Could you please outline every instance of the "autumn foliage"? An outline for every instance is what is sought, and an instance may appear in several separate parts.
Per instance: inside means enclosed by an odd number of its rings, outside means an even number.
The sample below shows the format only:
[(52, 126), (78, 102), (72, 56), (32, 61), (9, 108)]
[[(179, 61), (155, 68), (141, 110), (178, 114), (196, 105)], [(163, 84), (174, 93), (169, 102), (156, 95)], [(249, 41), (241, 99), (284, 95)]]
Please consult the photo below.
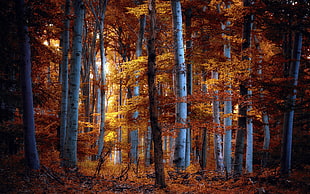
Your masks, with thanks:
[[(33, 193), (91, 192), (108, 193), (245, 193), (307, 193), (310, 189), (310, 132), (310, 77), (309, 2), (300, 0), (292, 1), (258, 0), (252, 1), (230, 0), (212, 0), (180, 1), (182, 6), (185, 53), (185, 62), (187, 66), (187, 97), (178, 97), (178, 76), (180, 72), (175, 63), (171, 5), (170, 1), (156, 0), (156, 26), (152, 32), (148, 1), (108, 0), (105, 15), (101, 7), (105, 1), (82, 0), (85, 11), (83, 21), (81, 74), (78, 107), (77, 154), (77, 165), (71, 168), (63, 165), (60, 131), (62, 88), (61, 70), (64, 36), (64, 22), (67, 18), (70, 24), (69, 43), (73, 41), (74, 11), (72, 6), (69, 15), (65, 15), (65, 0), (26, 1), (26, 15), (31, 47), (32, 79), (36, 141), (41, 166), (39, 170), (31, 170), (25, 165), (23, 115), (20, 80), (21, 74), (19, 63), (22, 54), (19, 50), (18, 19), (14, 1), (0, 1), (0, 89), (0, 191), (4, 193), (28, 192)], [(154, 69), (156, 96), (155, 110), (162, 141), (164, 171), (167, 188), (161, 188), (155, 184), (154, 149), (151, 132), (149, 101), (149, 52), (148, 48), (150, 36), (154, 38), (156, 57)], [(240, 107), (247, 107), (245, 118), (253, 124), (253, 172), (245, 173), (246, 145), (244, 142), (243, 172), (237, 175), (234, 170), (237, 134), (240, 129)], [(288, 174), (281, 174), (285, 123), (284, 115), (293, 110), (293, 119), (291, 168)], [(187, 136), (190, 164), (184, 171), (174, 167), (175, 141), (180, 129), (190, 129)], [(215, 149), (218, 135), (224, 148), (226, 131), (231, 131), (231, 172), (225, 168), (219, 171)], [(245, 47), (244, 26), (245, 17), (253, 16), (249, 47)], [(183, 122), (178, 121), (177, 105), (181, 103), (187, 103), (187, 119)], [(98, 153), (100, 130), (104, 130), (103, 147), (102, 153)], [(302, 34), (302, 48), (296, 52), (296, 36)], [(299, 61), (298, 79), (292, 75), (292, 67)], [(232, 112), (225, 114), (225, 103), (231, 102)], [(219, 123), (215, 118), (215, 104), (218, 104)], [(142, 41), (141, 55), (137, 55), (138, 41)], [(68, 58), (70, 65), (73, 57), (71, 43)], [(231, 125), (226, 127), (225, 118), (231, 119)], [(295, 52), (300, 53), (300, 60), (293, 57)], [(104, 25), (100, 36), (100, 22)], [(242, 87), (247, 90), (246, 95), (242, 94)], [(230, 56), (224, 55), (229, 47)], [(105, 101), (102, 105), (103, 92)]]

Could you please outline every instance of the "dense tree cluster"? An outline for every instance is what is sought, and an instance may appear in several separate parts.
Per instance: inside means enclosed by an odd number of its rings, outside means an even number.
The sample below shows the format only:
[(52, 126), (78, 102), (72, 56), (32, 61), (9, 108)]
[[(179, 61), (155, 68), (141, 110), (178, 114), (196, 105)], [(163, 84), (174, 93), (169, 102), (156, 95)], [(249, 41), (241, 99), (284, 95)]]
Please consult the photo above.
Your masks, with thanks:
[[(37, 142), (40, 159), (48, 155), (46, 150), (59, 152), (61, 164), (67, 171), (76, 170), (81, 161), (103, 161), (118, 164), (127, 163), (134, 168), (140, 165), (149, 166), (155, 162), (156, 184), (166, 188), (164, 169), (170, 166), (179, 171), (183, 171), (193, 164), (204, 170), (214, 170), (221, 175), (238, 176), (273, 167), (280, 167), (282, 175), (287, 175), (295, 168), (304, 168), (309, 159), (310, 99), (310, 26), (309, 22), (310, 2), (306, 0), (283, 1), (271, 0), (170, 0), (118, 0), (62, 0), (26, 1), (23, 9), (18, 1), (0, 1), (0, 42), (1, 46), (0, 55), (0, 136), (1, 155), (25, 153), (30, 168), (39, 168), (39, 162), (32, 158), (37, 151), (35, 139), (29, 139), (29, 122), (24, 117), (32, 117), (35, 123)], [(30, 72), (24, 69), (25, 60), (31, 67), (31, 77), (25, 78)], [(25, 93), (26, 80), (32, 88)], [(29, 142), (33, 143), (33, 153), (29, 153)], [(32, 53), (28, 61), (25, 53)], [(24, 15), (20, 14), (25, 7)]]

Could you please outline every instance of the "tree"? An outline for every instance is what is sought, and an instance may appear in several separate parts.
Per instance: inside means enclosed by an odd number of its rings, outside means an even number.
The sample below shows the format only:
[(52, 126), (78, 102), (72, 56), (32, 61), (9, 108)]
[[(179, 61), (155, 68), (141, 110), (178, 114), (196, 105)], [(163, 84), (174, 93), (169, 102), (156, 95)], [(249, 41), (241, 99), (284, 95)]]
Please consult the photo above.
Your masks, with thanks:
[[(222, 136), (220, 132), (220, 103), (218, 95), (218, 90), (215, 90), (214, 93), (214, 99), (212, 103), (213, 110), (213, 114), (214, 132), (214, 152), (215, 158), (216, 170), (220, 172), (223, 172), (224, 168), (223, 157)], [(212, 79), (218, 80), (219, 79), (218, 72), (214, 71), (212, 73)]]
[[(247, 152), (246, 167), (248, 172), (251, 172), (252, 155), (253, 149), (252, 144), (253, 144), (252, 140), (252, 136), (251, 119), (247, 117), (248, 106), (246, 102), (242, 102), (239, 106), (239, 110), (238, 127), (236, 143), (235, 156), (234, 168), (235, 174), (242, 174), (243, 161), (244, 137), (245, 130), (247, 130)], [(244, 16), (243, 33), (243, 37), (244, 41), (242, 44), (242, 50), (244, 51), (250, 47), (251, 43), (251, 35), (253, 15), (249, 13)], [(240, 85), (240, 95), (246, 100), (248, 93), (247, 84), (244, 80)], [(251, 5), (251, 0), (244, 0), (244, 6), (247, 7)], [(249, 60), (249, 56), (243, 56), (243, 60)]]
[[(192, 8), (190, 7), (185, 9), (185, 20), (186, 40), (186, 57), (187, 79), (187, 95), (189, 96), (193, 94), (193, 66), (191, 61), (191, 55), (193, 51), (192, 44), (192, 39), (191, 41), (192, 33), (191, 27), (192, 19)], [(187, 133), (186, 144), (186, 148), (185, 165), (189, 167), (191, 158), (190, 159), (191, 148), (191, 144), (192, 140), (191, 135), (191, 131), (190, 124)], [(190, 118), (191, 108), (191, 106), (189, 102), (187, 106), (188, 117)], [(188, 118), (188, 122), (190, 123), (190, 121)]]
[[(224, 105), (224, 130), (225, 128), (224, 137), (224, 163), (225, 169), (227, 173), (231, 173), (232, 153), (232, 128), (231, 130), (232, 124), (232, 118), (231, 114), (233, 113), (232, 108), (232, 99), (231, 94), (232, 96), (231, 87), (231, 79), (229, 79), (227, 85), (226, 93), (227, 97), (225, 98)], [(227, 61), (231, 61), (231, 47), (230, 42), (229, 40), (224, 38), (226, 42), (223, 47), (224, 55)], [(227, 20), (225, 24), (221, 24), (222, 30), (224, 30), (223, 36), (227, 35), (231, 35), (229, 34), (224, 34), (228, 32), (229, 32), (230, 22), (231, 24), (231, 22)], [(225, 4), (225, 9), (229, 9), (230, 8), (230, 4), (229, 2), (226, 6)], [(227, 77), (229, 77), (230, 72), (229, 71)]]
[(149, 109), (150, 119), (152, 131), (152, 137), (154, 145), (154, 152), (155, 174), (155, 183), (163, 188), (166, 187), (165, 178), (163, 159), (162, 140), (162, 134), (161, 129), (158, 122), (158, 112), (157, 95), (157, 91), (155, 83), (156, 75), (156, 46), (155, 48), (156, 33), (155, 29), (156, 25), (156, 5), (155, 0), (149, 0), (148, 5), (150, 20), (150, 31), (147, 45), (148, 53), (148, 69), (147, 73), (148, 77)]
[(101, 97), (101, 116), (99, 140), (98, 151), (98, 155), (102, 154), (103, 144), (104, 140), (103, 140), (105, 129), (105, 112), (106, 106), (105, 108), (106, 94), (106, 73), (105, 62), (106, 62), (105, 58), (104, 39), (104, 35), (103, 31), (104, 27), (104, 21), (106, 9), (108, 1), (109, 0), (101, 0), (99, 4), (100, 8), (100, 13), (99, 18), (100, 16), (99, 34), (100, 48), (101, 68), (101, 93), (100, 91)]
[(62, 87), (61, 106), (60, 111), (61, 109), (60, 118), (60, 154), (61, 158), (63, 157), (65, 140), (66, 136), (67, 121), (68, 93), (68, 63), (69, 59), (70, 33), (70, 22), (69, 18), (70, 12), (70, 0), (66, 0), (65, 3), (64, 27), (64, 30), (62, 36), (63, 41), (62, 46), (62, 60), (60, 68), (61, 79)]
[(184, 53), (183, 39), (182, 20), (182, 15), (181, 4), (179, 0), (171, 0), (171, 4), (173, 19), (173, 28), (174, 46), (174, 50), (176, 74), (176, 89), (177, 95), (176, 118), (176, 123), (181, 124), (178, 128), (177, 136), (175, 146), (174, 161), (176, 168), (186, 169), (186, 146), (187, 130), (190, 130), (185, 127), (187, 122), (187, 107), (186, 98), (187, 94), (186, 75), (186, 67)]
[(28, 167), (32, 169), (39, 169), (40, 165), (39, 158), (36, 146), (35, 129), (34, 115), (33, 102), (32, 83), (31, 72), (31, 55), (30, 40), (28, 34), (28, 28), (26, 24), (24, 0), (16, 0), (16, 8), (18, 15), (18, 29), (20, 41), (20, 48), (21, 56), (20, 60), (21, 76), (21, 82), (23, 105), (23, 116), (24, 132), (25, 156)]
[[(105, 65), (106, 61), (104, 45), (104, 24), (105, 16), (108, 0), (100, 0), (96, 7), (95, 7), (93, 2), (91, 0), (90, 3), (91, 10), (92, 12), (99, 30), (98, 32), (99, 38), (100, 62), (101, 71), (100, 90), (100, 99), (97, 100), (99, 100), (101, 105), (100, 108), (100, 125), (98, 143), (98, 150), (97, 157), (101, 156), (104, 144), (105, 122), (105, 114), (106, 106), (105, 108), (106, 96), (106, 69)], [(95, 33), (95, 37), (97, 36), (97, 32), (93, 32)]]
[(77, 146), (78, 124), (78, 116), (79, 98), (80, 80), (80, 76), (82, 53), (82, 32), (83, 28), (84, 8), (84, 4), (82, 0), (76, 0), (72, 3), (74, 3), (74, 12), (75, 16), (74, 23), (73, 40), (73, 44), (72, 61), (70, 69), (69, 86), (68, 113), (68, 117), (66, 134), (64, 150), (64, 167), (76, 167), (77, 163)]
[(298, 32), (295, 32), (292, 38), (292, 55), (289, 72), (289, 77), (292, 79), (291, 84), (292, 88), (293, 88), (291, 92), (287, 98), (287, 110), (284, 114), (283, 132), (282, 145), (282, 150), (281, 169), (281, 173), (285, 175), (290, 173), (291, 169), (292, 148), (293, 126), (294, 112), (294, 108), (296, 100), (296, 96), (297, 90), (294, 88), (297, 86), (298, 82), (298, 76), (301, 56), (302, 40), (302, 33), (297, 31)]
[[(142, 14), (139, 19), (139, 29), (137, 41), (136, 46), (136, 56), (138, 59), (141, 55), (142, 57), (143, 46), (143, 42), (145, 29), (146, 23), (146, 15), (144, 14)], [(138, 163), (139, 152), (138, 150), (139, 140), (138, 129), (137, 129), (130, 131), (131, 150), (130, 151), (130, 158), (133, 163), (136, 164)], [(134, 84), (136, 84), (133, 88), (133, 95), (134, 97), (139, 96), (139, 91), (140, 89), (138, 81)], [(138, 118), (139, 114), (138, 110), (136, 110), (133, 114), (133, 119), (135, 120)], [(137, 4), (141, 4), (143, 1), (139, 2), (137, 2)]]

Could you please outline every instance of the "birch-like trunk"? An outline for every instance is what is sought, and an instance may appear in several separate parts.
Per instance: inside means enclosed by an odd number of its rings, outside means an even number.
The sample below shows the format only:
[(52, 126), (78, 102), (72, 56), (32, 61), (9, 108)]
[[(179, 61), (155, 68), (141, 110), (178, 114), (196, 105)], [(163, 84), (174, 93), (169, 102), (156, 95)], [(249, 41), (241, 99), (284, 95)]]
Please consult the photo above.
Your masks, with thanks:
[(78, 114), (79, 100), (80, 78), (81, 65), (82, 53), (82, 33), (83, 29), (84, 9), (84, 5), (82, 0), (73, 1), (74, 5), (74, 10), (75, 18), (74, 22), (73, 41), (73, 46), (72, 61), (70, 69), (69, 84), (68, 114), (67, 126), (64, 150), (64, 165), (67, 167), (76, 167), (77, 163), (77, 146), (78, 124)]
[[(222, 137), (220, 130), (220, 103), (217, 90), (214, 91), (215, 94), (213, 102), (213, 121), (215, 130), (214, 135), (214, 154), (215, 158), (216, 170), (219, 172), (223, 172), (224, 170), (223, 156)], [(217, 80), (219, 79), (218, 72), (214, 71), (212, 73), (212, 79), (216, 79)]]
[(186, 67), (184, 53), (183, 39), (182, 20), (182, 13), (180, 0), (171, 0), (171, 4), (173, 17), (173, 28), (175, 57), (176, 79), (177, 84), (176, 85), (177, 98), (176, 117), (176, 121), (180, 126), (177, 133), (176, 142), (175, 144), (174, 163), (177, 169), (186, 169), (186, 146), (187, 130), (186, 126), (187, 122), (187, 106), (186, 99), (187, 95), (186, 74)]
[[(232, 104), (231, 93), (232, 95), (231, 89), (230, 80), (227, 82), (229, 82), (227, 87), (226, 94), (227, 96), (224, 102), (224, 116), (225, 114), (224, 121), (224, 131), (225, 129), (224, 138), (224, 166), (227, 173), (231, 173), (232, 169), (232, 128), (231, 130), (232, 122), (232, 115), (231, 117), (232, 111)], [(224, 46), (224, 55), (229, 62), (231, 59), (231, 47), (229, 42), (227, 42)], [(229, 21), (225, 24), (227, 25), (222, 25), (222, 29), (224, 30), (228, 30), (230, 23)], [(230, 5), (228, 3), (227, 8), (230, 8)]]
[(70, 0), (66, 0), (65, 4), (64, 27), (63, 37), (62, 50), (62, 60), (60, 69), (61, 71), (61, 77), (62, 91), (61, 104), (60, 125), (60, 157), (63, 158), (64, 147), (66, 134), (67, 120), (68, 95), (68, 67), (69, 55), (68, 57), (69, 51), (69, 46), (70, 42), (69, 38), (70, 34), (70, 22), (69, 18), (70, 10)]

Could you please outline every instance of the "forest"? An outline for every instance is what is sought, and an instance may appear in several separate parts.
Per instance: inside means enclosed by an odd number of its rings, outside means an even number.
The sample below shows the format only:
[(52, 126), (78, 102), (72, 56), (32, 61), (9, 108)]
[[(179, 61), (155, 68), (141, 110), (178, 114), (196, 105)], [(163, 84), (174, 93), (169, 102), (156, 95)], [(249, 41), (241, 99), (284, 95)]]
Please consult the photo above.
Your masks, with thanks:
[(310, 2), (306, 0), (13, 0), (0, 0), (0, 89), (0, 193), (258, 193), (310, 193)]

